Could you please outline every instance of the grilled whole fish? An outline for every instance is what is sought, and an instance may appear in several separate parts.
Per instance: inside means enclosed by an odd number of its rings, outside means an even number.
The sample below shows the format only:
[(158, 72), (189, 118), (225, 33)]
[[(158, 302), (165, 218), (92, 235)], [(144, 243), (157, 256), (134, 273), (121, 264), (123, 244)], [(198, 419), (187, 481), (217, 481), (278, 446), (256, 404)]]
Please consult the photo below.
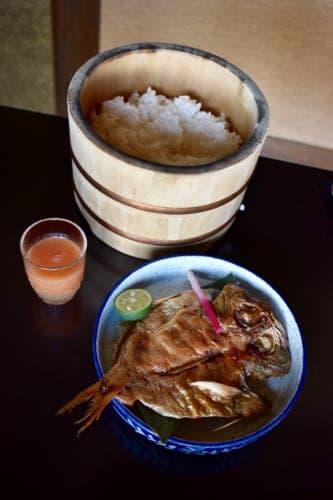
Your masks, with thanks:
[(212, 302), (222, 328), (222, 333), (216, 333), (206, 316), (194, 292), (186, 291), (178, 295), (157, 301), (149, 314), (143, 320), (135, 322), (127, 329), (119, 344), (113, 366), (102, 378), (81, 392), (61, 408), (58, 413), (63, 413), (88, 400), (89, 406), (81, 422), (81, 431), (97, 420), (106, 406), (114, 397), (130, 406), (138, 400), (162, 414), (179, 418), (185, 417), (194, 418), (211, 416), (232, 417), (251, 417), (269, 411), (269, 404), (248, 388), (246, 380), (249, 376), (258, 380), (287, 374), (290, 368), (290, 355), (286, 331), (265, 302), (249, 295), (247, 291), (235, 284), (227, 284)]

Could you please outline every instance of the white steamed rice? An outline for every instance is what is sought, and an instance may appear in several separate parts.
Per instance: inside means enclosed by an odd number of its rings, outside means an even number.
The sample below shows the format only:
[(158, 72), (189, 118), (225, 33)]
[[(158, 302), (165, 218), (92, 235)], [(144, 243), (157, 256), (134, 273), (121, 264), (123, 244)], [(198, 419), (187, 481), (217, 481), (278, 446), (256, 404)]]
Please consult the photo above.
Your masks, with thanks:
[(238, 134), (230, 129), (230, 125), (222, 112), (218, 117), (207, 111), (201, 111), (201, 104), (188, 96), (184, 95), (173, 98), (168, 98), (163, 95), (157, 95), (155, 90), (149, 87), (144, 94), (140, 95), (135, 92), (126, 101), (122, 95), (103, 102), (99, 114), (94, 109), (91, 115), (91, 124), (95, 132), (106, 141), (118, 149), (135, 157), (154, 162), (173, 165), (196, 165), (205, 164), (225, 157), (239, 149), (242, 141)]

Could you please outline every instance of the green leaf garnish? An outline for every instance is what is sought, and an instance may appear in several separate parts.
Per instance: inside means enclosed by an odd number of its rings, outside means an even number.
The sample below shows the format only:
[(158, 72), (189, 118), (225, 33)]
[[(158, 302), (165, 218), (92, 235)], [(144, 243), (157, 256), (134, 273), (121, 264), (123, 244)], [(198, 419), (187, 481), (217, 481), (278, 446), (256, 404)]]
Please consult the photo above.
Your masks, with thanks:
[(228, 283), (235, 282), (235, 278), (233, 274), (234, 273), (230, 273), (224, 277), (217, 280), (213, 282), (203, 286), (201, 287), (205, 289), (212, 288), (219, 290), (222, 290), (224, 286)]
[(179, 423), (179, 420), (174, 418), (162, 416), (146, 406), (139, 402), (138, 404), (138, 408), (142, 417), (146, 424), (150, 426), (156, 433), (159, 436), (162, 443), (165, 443), (173, 432), (175, 431)]

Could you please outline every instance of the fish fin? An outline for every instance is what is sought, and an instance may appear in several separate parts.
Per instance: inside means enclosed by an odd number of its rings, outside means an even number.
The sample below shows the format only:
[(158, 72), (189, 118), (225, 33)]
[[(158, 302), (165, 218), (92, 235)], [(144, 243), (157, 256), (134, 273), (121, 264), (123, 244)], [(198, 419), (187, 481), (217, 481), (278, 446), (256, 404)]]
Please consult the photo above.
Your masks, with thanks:
[(68, 411), (72, 411), (75, 407), (87, 401), (90, 401), (88, 409), (82, 418), (76, 422), (77, 424), (84, 423), (79, 430), (79, 434), (100, 417), (101, 413), (107, 405), (122, 388), (120, 385), (115, 386), (115, 385), (110, 386), (103, 378), (93, 384), (77, 395), (58, 410), (57, 415), (61, 415)]
[(162, 303), (167, 301), (168, 300), (176, 297), (180, 295), (180, 293), (174, 293), (174, 294), (159, 298), (160, 299), (155, 299), (153, 302), (152, 307), (154, 307)]
[(242, 392), (241, 389), (225, 384), (212, 381), (195, 381), (189, 385), (196, 387), (214, 400), (222, 400), (230, 398), (233, 398), (243, 393)]
[(254, 392), (229, 385), (221, 383), (208, 381), (194, 381), (190, 385), (200, 391), (214, 403), (221, 407), (221, 416), (230, 417), (250, 417), (262, 415), (267, 413), (270, 407), (270, 404)]
[(78, 431), (78, 436), (95, 421), (98, 420), (101, 414), (107, 405), (113, 398), (113, 394), (108, 393), (106, 394), (98, 394), (97, 397), (92, 400), (88, 409), (82, 418), (76, 421), (76, 424), (82, 424)]
[(213, 429), (213, 432), (219, 431), (227, 428), (241, 421), (243, 419), (241, 418), (235, 418), (237, 419), (230, 420), (226, 423), (220, 426)]
[(84, 390), (78, 394), (72, 399), (69, 401), (58, 410), (57, 415), (61, 415), (68, 411), (71, 411), (77, 406), (88, 400), (92, 399), (94, 396), (98, 391), (101, 384), (101, 382), (97, 381)]

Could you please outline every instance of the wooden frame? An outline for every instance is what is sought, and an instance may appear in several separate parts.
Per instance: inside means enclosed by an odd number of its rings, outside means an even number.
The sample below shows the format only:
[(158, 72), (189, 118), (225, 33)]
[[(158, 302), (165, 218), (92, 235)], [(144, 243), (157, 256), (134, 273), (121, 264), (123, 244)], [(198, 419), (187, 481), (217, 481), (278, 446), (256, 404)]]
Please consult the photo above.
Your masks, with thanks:
[(54, 70), (56, 110), (57, 115), (67, 116), (67, 108), (66, 99), (68, 86), (71, 79), (76, 70), (89, 58), (99, 52), (100, 9), (100, 0), (51, 0), (51, 9), (53, 36)]

